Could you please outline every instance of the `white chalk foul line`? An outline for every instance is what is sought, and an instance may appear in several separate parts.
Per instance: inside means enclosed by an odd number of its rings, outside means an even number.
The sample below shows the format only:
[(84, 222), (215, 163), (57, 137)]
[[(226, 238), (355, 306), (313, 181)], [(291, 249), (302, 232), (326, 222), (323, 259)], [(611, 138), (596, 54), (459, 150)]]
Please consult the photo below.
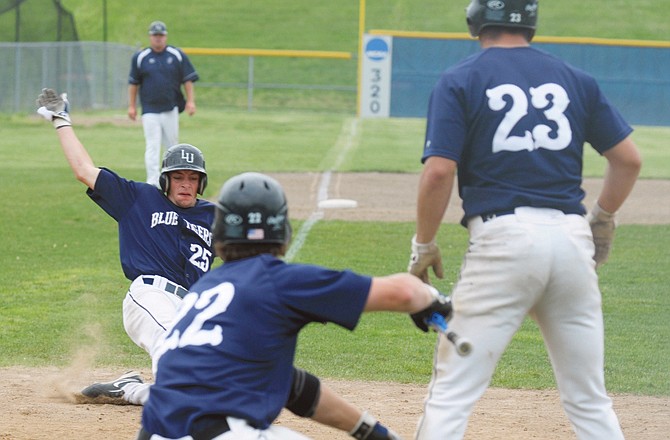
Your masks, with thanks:
[(302, 225), (292, 242), (284, 258), (285, 261), (290, 262), (292, 261), (302, 247), (311, 229), (324, 215), (323, 209), (318, 208), (318, 203), (322, 200), (326, 200), (331, 176), (331, 172), (327, 171), (321, 175), (317, 198), (317, 210), (312, 212), (306, 221)]
[(359, 122), (359, 118), (353, 118), (348, 125), (348, 129), (343, 126), (343, 132), (333, 148), (337, 148), (342, 147), (338, 153), (334, 164), (332, 168), (321, 175), (317, 196), (317, 207), (303, 224), (298, 232), (292, 240), (292, 242), (284, 258), (285, 261), (290, 262), (294, 259), (304, 244), (311, 229), (324, 215), (323, 209), (319, 207), (319, 203), (328, 199), (328, 187), (329, 187), (333, 169), (337, 169), (343, 162), (346, 156), (354, 144), (357, 132)]

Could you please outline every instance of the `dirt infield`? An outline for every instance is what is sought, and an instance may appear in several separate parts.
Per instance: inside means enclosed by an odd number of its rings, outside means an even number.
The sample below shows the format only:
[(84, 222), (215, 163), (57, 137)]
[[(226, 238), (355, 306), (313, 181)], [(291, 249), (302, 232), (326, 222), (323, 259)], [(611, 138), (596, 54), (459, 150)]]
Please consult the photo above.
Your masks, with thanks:
[[(0, 440), (50, 440), (57, 439), (80, 440), (97, 439), (134, 440), (140, 422), (141, 407), (133, 406), (76, 404), (75, 394), (92, 381), (115, 378), (124, 370), (110, 368), (84, 371), (78, 368), (0, 368), (2, 380), (0, 388)], [(556, 391), (511, 390), (492, 388), (487, 391), (474, 410), (466, 436), (466, 440), (563, 440), (574, 439), (569, 423), (560, 406)], [(422, 410), (422, 403), (425, 393), (425, 386), (372, 382), (343, 381), (323, 379), (334, 389), (357, 406), (368, 410), (406, 439), (411, 439)], [(662, 398), (626, 395), (613, 395), (614, 405), (628, 440), (659, 440), (665, 438), (670, 430), (670, 398)], [(284, 412), (276, 423), (298, 430), (316, 440), (346, 440), (352, 438), (346, 434)], [(151, 378), (143, 371), (145, 379)]]
[[(324, 209), (324, 219), (337, 219), (357, 221), (415, 221), (416, 196), (419, 174), (365, 173), (334, 173), (327, 188), (327, 198), (336, 199), (349, 199), (357, 201), (358, 206), (353, 209)], [(668, 224), (670, 217), (670, 180), (639, 180), (631, 195), (617, 215), (619, 224)], [(321, 195), (322, 174), (317, 173), (273, 174), (285, 188), (289, 202), (289, 213), (292, 218), (305, 219), (314, 212)], [(583, 186), (586, 193), (584, 203), (587, 208), (591, 209), (602, 184), (602, 179), (585, 179)], [(458, 195), (455, 188), (444, 219), (445, 222), (458, 223), (463, 213)]]
[[(81, 361), (67, 368), (37, 368), (13, 367), (0, 369), (0, 440), (82, 439), (134, 439), (139, 425), (141, 407), (131, 406), (77, 404), (74, 394), (93, 381), (114, 378), (125, 371), (118, 368), (90, 369)], [(414, 221), (418, 174), (333, 174), (325, 187), (322, 174), (274, 174), (287, 190), (292, 218), (305, 219), (317, 212), (317, 201), (324, 197), (357, 200), (358, 207), (353, 209), (328, 209), (321, 212), (323, 218), (368, 221)], [(542, 391), (489, 389), (474, 410), (466, 436), (467, 440), (566, 440), (575, 438), (568, 421), (562, 410), (555, 390)], [(405, 438), (410, 439), (421, 413), (425, 386), (389, 383), (328, 380), (323, 380), (356, 405), (369, 411)], [(626, 395), (613, 395), (614, 405), (628, 440), (657, 440), (667, 438), (670, 431), (670, 397), (653, 397)], [(670, 190), (670, 181), (642, 180), (618, 215), (621, 224), (667, 224), (670, 217), (670, 205), (667, 201)], [(348, 435), (283, 412), (277, 423), (297, 430), (317, 440), (351, 439)], [(599, 180), (587, 180), (584, 185), (587, 192), (586, 205), (591, 206), (600, 185)], [(445, 218), (445, 222), (458, 222), (462, 213), (456, 195)], [(140, 369), (145, 378), (150, 380), (149, 371)]]

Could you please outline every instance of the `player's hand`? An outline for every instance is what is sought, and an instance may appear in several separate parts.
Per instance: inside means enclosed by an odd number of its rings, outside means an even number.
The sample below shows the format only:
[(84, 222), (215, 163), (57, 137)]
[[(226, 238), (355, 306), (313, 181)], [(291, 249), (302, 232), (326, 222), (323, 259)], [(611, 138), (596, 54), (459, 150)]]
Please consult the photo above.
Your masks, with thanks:
[(615, 214), (603, 210), (597, 202), (587, 217), (592, 233), (595, 246), (595, 253), (593, 257), (596, 263), (596, 269), (607, 261), (609, 256), (616, 226)]
[(66, 93), (59, 95), (52, 89), (44, 88), (38, 97), (36, 102), (39, 108), (38, 107), (37, 113), (44, 117), (47, 120), (52, 122), (55, 128), (59, 128), (72, 125), (68, 111), (69, 109), (69, 104)]
[(432, 286), (428, 286), (434, 299), (430, 305), (424, 309), (410, 315), (416, 326), (424, 332), (428, 332), (429, 327), (427, 322), (434, 313), (440, 314), (447, 321), (452, 317), (452, 307), (451, 298), (442, 294)]
[(444, 275), (443, 274), (442, 260), (440, 250), (434, 241), (426, 244), (416, 243), (416, 235), (412, 237), (411, 246), (411, 255), (408, 267), (408, 272), (420, 278), (425, 283), (429, 283), (428, 268), (432, 268), (437, 278), (442, 279)]
[(400, 436), (380, 423), (371, 415), (366, 410), (362, 415), (358, 422), (349, 433), (353, 437), (359, 440), (403, 440)]
[(185, 105), (185, 109), (186, 113), (190, 116), (192, 116), (195, 114), (196, 110), (196, 106), (195, 102), (187, 101)]

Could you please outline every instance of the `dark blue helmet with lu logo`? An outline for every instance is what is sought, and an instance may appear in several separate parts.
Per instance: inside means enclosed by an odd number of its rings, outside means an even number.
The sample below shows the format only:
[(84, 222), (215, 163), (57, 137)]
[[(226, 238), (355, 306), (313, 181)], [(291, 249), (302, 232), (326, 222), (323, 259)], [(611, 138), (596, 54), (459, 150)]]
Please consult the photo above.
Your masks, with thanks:
[(207, 176), (204, 157), (201, 151), (193, 145), (187, 144), (178, 144), (171, 147), (165, 152), (162, 163), (161, 174), (159, 178), (159, 183), (162, 190), (167, 193), (169, 190), (169, 173), (173, 171), (182, 170), (192, 170), (200, 173), (200, 180), (198, 188), (198, 193), (203, 194), (207, 184)]

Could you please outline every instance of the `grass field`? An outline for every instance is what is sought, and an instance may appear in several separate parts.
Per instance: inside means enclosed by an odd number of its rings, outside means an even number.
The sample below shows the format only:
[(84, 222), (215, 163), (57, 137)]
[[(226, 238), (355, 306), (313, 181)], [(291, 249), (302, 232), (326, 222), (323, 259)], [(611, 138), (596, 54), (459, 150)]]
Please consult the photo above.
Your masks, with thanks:
[[(0, 194), (8, 203), (1, 221), (5, 251), (0, 259), (2, 294), (0, 338), (1, 365), (66, 365), (80, 349), (98, 350), (97, 365), (149, 366), (147, 356), (130, 342), (122, 328), (120, 304), (127, 285), (119, 266), (115, 223), (85, 196), (83, 186), (73, 178), (58, 147), (52, 127), (37, 118), (14, 116), (3, 119), (7, 142), (0, 145), (0, 158), (5, 166)], [(619, 227), (615, 255), (603, 269), (601, 280), (606, 309), (608, 385), (612, 391), (669, 396), (670, 386), (666, 378), (670, 352), (665, 342), (670, 336), (665, 320), (669, 311), (668, 284), (668, 226), (623, 226)], [(205, 112), (184, 122), (183, 138), (203, 147), (207, 157), (211, 184), (204, 196), (213, 198), (224, 179), (233, 174), (250, 169), (268, 172), (329, 170), (351, 119), (340, 115), (288, 113)], [(419, 383), (428, 381), (433, 339), (416, 331), (405, 316), (382, 313), (364, 317), (358, 330), (351, 334), (333, 326), (309, 326), (301, 337), (297, 362), (322, 376)], [(404, 270), (413, 224), (324, 221), (315, 226), (295, 260), (378, 274)], [(339, 169), (345, 171), (417, 172), (422, 123), (412, 120), (361, 121), (353, 147)], [(143, 179), (141, 127), (92, 121), (88, 116), (77, 117), (76, 111), (72, 114), (80, 136), (98, 164), (108, 166), (128, 178)], [(536, 325), (529, 321), (515, 338), (493, 379), (496, 386), (540, 388), (554, 387), (551, 373)], [(464, 228), (446, 224), (440, 238), (448, 274), (437, 286), (449, 292), (467, 242)], [(642, 145), (645, 156), (653, 156), (654, 177), (668, 178), (669, 159), (661, 150), (670, 129), (639, 127), (636, 134), (649, 141)], [(119, 121), (120, 115), (96, 114), (95, 120)], [(596, 176), (602, 163), (592, 156), (589, 167)], [(389, 134), (384, 142), (376, 141), (381, 132)]]
[[(3, 137), (0, 154), (3, 166), (0, 196), (6, 201), (0, 221), (4, 251), (0, 257), (0, 366), (66, 366), (80, 349), (96, 350), (96, 364), (149, 368), (149, 358), (127, 338), (121, 324), (121, 302), (128, 284), (121, 274), (115, 223), (85, 196), (83, 186), (75, 181), (61, 154), (52, 128), (39, 119), (22, 115), (0, 115)], [(194, 47), (235, 47), (356, 51), (358, 1), (346, 0), (333, 5), (296, 0), (288, 6), (268, 0), (245, 2), (207, 0), (184, 5), (172, 0), (158, 4), (123, 1), (109, 2), (109, 40), (132, 45), (146, 45), (146, 25), (155, 18), (168, 22), (171, 44)], [(670, 328), (666, 321), (670, 311), (668, 260), (670, 227), (624, 225), (618, 229), (615, 254), (601, 272), (607, 332), (607, 380), (610, 391), (670, 396), (667, 366), (670, 361)], [(182, 118), (182, 140), (200, 146), (206, 153), (211, 185), (204, 196), (212, 198), (225, 179), (243, 170), (314, 172), (332, 169), (342, 137), (347, 136), (352, 116), (328, 113), (222, 111), (204, 104), (194, 118)], [(416, 331), (405, 316), (380, 313), (365, 317), (357, 331), (351, 334), (333, 326), (309, 326), (301, 336), (297, 364), (326, 377), (425, 383), (430, 373), (433, 339)], [(413, 224), (328, 221), (314, 227), (296, 260), (378, 274), (405, 270)], [(669, 1), (608, 2), (607, 8), (571, 1), (542, 3), (542, 35), (650, 39), (666, 39), (667, 23), (657, 7)], [(418, 172), (424, 121), (416, 119), (363, 120), (354, 136), (354, 146), (337, 169), (341, 171)], [(124, 113), (110, 112), (79, 115), (72, 109), (77, 132), (98, 165), (110, 167), (128, 179), (144, 178), (142, 127), (125, 123)], [(368, 0), (367, 28), (464, 32), (463, 9), (443, 0), (421, 2)], [(538, 330), (529, 320), (515, 338), (496, 371), (493, 386), (515, 388), (547, 388), (555, 386)], [(670, 127), (637, 127), (635, 135), (645, 158), (642, 178), (670, 178), (670, 160), (666, 147)], [(448, 276), (437, 287), (449, 292), (467, 242), (464, 228), (446, 224), (440, 236)], [(101, 40), (100, 2), (63, 0), (63, 4), (75, 12), (82, 40)], [(586, 176), (602, 176), (602, 161), (589, 151), (585, 163)], [(333, 75), (327, 67), (309, 72), (316, 76)], [(202, 70), (215, 72), (218, 66), (203, 61)], [(336, 78), (348, 84), (353, 77)]]

